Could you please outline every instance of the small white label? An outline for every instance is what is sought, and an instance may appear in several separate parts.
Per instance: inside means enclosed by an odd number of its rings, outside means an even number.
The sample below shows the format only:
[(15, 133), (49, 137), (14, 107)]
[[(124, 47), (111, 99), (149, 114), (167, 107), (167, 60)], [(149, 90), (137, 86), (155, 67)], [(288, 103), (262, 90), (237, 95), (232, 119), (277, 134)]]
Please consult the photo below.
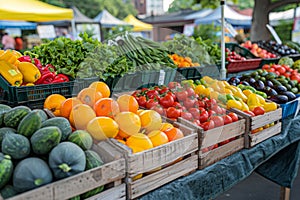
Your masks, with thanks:
[(164, 70), (160, 70), (159, 80), (158, 81), (158, 85), (163, 85), (164, 84), (165, 76), (165, 71)]

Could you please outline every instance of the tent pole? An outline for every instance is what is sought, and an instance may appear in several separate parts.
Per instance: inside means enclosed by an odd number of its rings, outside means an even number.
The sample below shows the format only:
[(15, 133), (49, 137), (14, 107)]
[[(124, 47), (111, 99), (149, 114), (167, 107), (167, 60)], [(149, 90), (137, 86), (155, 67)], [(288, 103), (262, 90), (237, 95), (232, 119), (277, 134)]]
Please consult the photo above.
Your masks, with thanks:
[(75, 20), (74, 17), (71, 21), (72, 33), (74, 41), (76, 38), (77, 40), (77, 36), (75, 24)]
[(224, 80), (226, 79), (226, 75), (225, 60), (225, 26), (224, 28), (225, 24), (224, 11), (225, 0), (221, 0), (220, 2), (221, 8), (221, 32), (222, 30), (221, 39), (221, 69), (220, 73), (221, 71), (221, 75), (220, 79), (222, 80)]

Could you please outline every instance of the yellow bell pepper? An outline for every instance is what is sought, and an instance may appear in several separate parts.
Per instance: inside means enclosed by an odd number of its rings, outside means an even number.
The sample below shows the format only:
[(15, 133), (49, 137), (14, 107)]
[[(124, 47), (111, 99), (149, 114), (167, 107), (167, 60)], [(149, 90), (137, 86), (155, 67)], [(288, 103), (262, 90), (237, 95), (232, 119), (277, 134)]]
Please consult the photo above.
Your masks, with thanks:
[(16, 62), (17, 58), (17, 57), (13, 52), (12, 50), (5, 50), (4, 53), (3, 52), (0, 56), (0, 60), (6, 61), (12, 64), (14, 64)]
[(234, 108), (239, 109), (237, 110), (242, 110), (242, 103), (240, 101), (234, 100), (228, 100), (226, 105), (227, 107), (227, 109)]
[(20, 62), (17, 67), (23, 75), (23, 78), (24, 82), (29, 83), (33, 83), (37, 81), (41, 76), (41, 74), (39, 70), (33, 63), (25, 62)]
[(249, 111), (250, 110), (248, 106), (245, 102), (241, 101), (240, 101), (242, 105), (241, 111)]
[(252, 107), (261, 106), (260, 100), (259, 99), (255, 93), (253, 93), (248, 96), (247, 105), (248, 105), (250, 109), (250, 111)]
[(250, 91), (252, 90), (247, 89), (245, 90), (243, 90), (243, 92), (247, 97), (254, 92)]
[(264, 103), (263, 107), (266, 113), (267, 112), (273, 111), (277, 109), (277, 104), (274, 102), (265, 102), (265, 105)]
[(247, 98), (248, 99), (246, 95), (244, 94), (240, 88), (236, 87), (237, 91), (237, 93), (236, 91), (233, 95), (240, 98), (245, 102), (247, 102)]
[(262, 105), (264, 105), (266, 102), (264, 98), (260, 95), (256, 94), (257, 98), (259, 99), (259, 103)]
[(0, 74), (13, 86), (20, 86), (22, 84), (23, 80), (23, 76), (21, 72), (12, 64), (6, 61), (0, 60)]
[(196, 94), (200, 95), (203, 94), (203, 90), (204, 91), (206, 87), (203, 85), (197, 85), (194, 90)]

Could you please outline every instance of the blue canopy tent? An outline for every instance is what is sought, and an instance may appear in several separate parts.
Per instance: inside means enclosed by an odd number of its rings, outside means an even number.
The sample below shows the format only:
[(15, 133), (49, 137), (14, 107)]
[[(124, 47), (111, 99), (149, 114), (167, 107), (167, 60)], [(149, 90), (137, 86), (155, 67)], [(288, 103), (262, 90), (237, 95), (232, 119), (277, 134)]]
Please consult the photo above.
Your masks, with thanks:
[(14, 28), (18, 28), (24, 30), (35, 30), (37, 26), (37, 25), (38, 24), (29, 22), (21, 21), (12, 21), (0, 20), (0, 29)]
[[(225, 4), (224, 7), (224, 17), (225, 21), (229, 23), (234, 26), (237, 26), (245, 28), (250, 28), (252, 23), (252, 17), (250, 16), (243, 15), (235, 11), (231, 8)], [(206, 16), (201, 18), (196, 19), (194, 22), (196, 25), (201, 24), (210, 24), (213, 22), (218, 22), (218, 24), (221, 20), (222, 14), (222, 8), (220, 7), (216, 8), (216, 9)]]

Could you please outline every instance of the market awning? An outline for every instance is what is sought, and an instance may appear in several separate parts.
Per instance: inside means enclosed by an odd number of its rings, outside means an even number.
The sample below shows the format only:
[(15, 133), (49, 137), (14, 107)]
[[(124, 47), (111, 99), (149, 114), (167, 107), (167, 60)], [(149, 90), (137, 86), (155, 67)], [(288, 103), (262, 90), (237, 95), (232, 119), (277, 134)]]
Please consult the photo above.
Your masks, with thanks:
[(73, 13), (72, 9), (61, 8), (56, 6), (51, 5), (37, 0), (0, 0), (0, 20), (22, 20), (27, 21), (40, 22), (60, 20), (72, 20), (73, 18)]
[(117, 18), (112, 15), (106, 10), (104, 9), (103, 11), (96, 16), (93, 20), (96, 22), (100, 23), (102, 27), (107, 28), (111, 28), (115, 26), (122, 25), (128, 25), (126, 26), (131, 25)]
[(1, 21), (0, 22), (0, 29), (14, 28), (18, 28), (24, 30), (35, 30), (37, 26), (37, 25), (38, 24), (29, 22), (21, 21), (9, 21), (3, 20)]
[(123, 22), (124, 21), (132, 25), (133, 25), (133, 31), (139, 32), (142, 31), (151, 31), (153, 28), (154, 27), (150, 24), (145, 23), (139, 20), (132, 15), (131, 14), (129, 15), (125, 18), (124, 18)]

